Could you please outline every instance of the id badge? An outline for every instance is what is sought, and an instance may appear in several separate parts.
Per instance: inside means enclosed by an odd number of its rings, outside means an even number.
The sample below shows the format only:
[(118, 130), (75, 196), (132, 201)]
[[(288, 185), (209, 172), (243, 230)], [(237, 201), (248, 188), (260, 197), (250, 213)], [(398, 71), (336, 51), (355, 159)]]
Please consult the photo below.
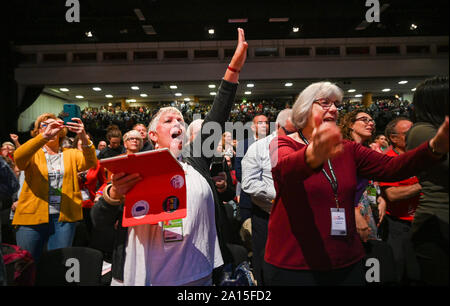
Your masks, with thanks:
[(163, 232), (164, 242), (168, 242), (181, 241), (183, 240), (183, 226), (182, 219), (177, 219), (173, 220), (165, 221), (163, 223)]
[(57, 195), (51, 195), (49, 198), (49, 203), (52, 204), (60, 204), (61, 200), (61, 196)]
[(90, 195), (88, 190), (84, 188), (81, 190), (82, 200), (85, 201), (90, 200)]
[(334, 236), (345, 236), (347, 233), (346, 228), (345, 209), (343, 208), (331, 208), (331, 235)]

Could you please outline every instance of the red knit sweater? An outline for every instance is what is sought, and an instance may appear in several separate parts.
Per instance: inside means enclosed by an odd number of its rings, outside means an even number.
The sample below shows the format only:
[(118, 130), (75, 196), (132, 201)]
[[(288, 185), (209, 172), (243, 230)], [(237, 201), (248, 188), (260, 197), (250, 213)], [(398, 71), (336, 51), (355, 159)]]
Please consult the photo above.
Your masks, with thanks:
[[(335, 158), (331, 162), (338, 181), (338, 195), (340, 208), (345, 208), (345, 212), (347, 232), (346, 236), (331, 236), (331, 217), (330, 208), (336, 207), (334, 196), (330, 183), (320, 169), (314, 171), (305, 162), (305, 156), (306, 146), (286, 136), (273, 139), (271, 145), (272, 173), (277, 194), (269, 220), (265, 259), (268, 263), (281, 268), (300, 270), (320, 270), (324, 271), (348, 266), (362, 259), (365, 253), (355, 225), (354, 206), (354, 200), (357, 182), (357, 176), (373, 179), (377, 181), (397, 181), (411, 176), (436, 161), (426, 143), (414, 150), (401, 155), (395, 158), (381, 154), (354, 142), (344, 141), (344, 153)], [(325, 163), (324, 168), (330, 175), (329, 164)]]

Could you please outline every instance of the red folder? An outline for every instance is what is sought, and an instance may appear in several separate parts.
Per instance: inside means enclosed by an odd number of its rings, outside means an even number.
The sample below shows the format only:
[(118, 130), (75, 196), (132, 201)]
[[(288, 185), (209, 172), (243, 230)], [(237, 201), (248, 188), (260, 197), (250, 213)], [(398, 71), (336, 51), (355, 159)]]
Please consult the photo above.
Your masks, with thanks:
[(113, 157), (100, 160), (100, 164), (113, 173), (118, 173), (123, 172), (128, 174), (139, 173), (142, 178), (126, 195), (124, 208), (122, 225), (125, 227), (143, 224), (155, 224), (161, 221), (167, 221), (186, 217), (186, 193), (185, 174), (181, 165), (173, 156), (168, 149), (155, 150)]

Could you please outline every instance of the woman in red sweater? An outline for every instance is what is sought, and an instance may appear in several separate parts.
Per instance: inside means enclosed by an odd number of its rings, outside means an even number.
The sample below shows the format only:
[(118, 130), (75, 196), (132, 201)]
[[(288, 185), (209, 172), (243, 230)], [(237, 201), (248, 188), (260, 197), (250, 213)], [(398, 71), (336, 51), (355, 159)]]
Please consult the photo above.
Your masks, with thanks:
[(277, 195), (270, 215), (265, 256), (264, 277), (265, 285), (364, 285), (363, 260), (365, 253), (355, 226), (354, 204), (357, 176), (381, 181), (386, 180), (391, 181), (400, 180), (413, 175), (419, 170), (439, 161), (448, 150), (449, 136), (448, 117), (435, 137), (412, 151), (395, 158), (381, 154), (354, 142), (343, 140), (340, 130), (336, 124), (338, 113), (337, 105), (341, 102), (343, 95), (341, 88), (328, 82), (318, 82), (310, 85), (300, 94), (293, 107), (292, 121), (298, 130), (296, 133), (276, 138), (271, 143), (272, 174)]

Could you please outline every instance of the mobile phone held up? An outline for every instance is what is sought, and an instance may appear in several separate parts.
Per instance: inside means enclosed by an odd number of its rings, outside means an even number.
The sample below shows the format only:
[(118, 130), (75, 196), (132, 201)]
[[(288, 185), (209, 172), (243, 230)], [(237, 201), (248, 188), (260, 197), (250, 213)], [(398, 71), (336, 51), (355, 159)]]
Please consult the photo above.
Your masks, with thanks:
[(72, 121), (72, 118), (81, 118), (81, 110), (79, 106), (75, 104), (64, 104), (63, 109), (63, 113), (64, 119), (63, 117), (64, 124), (68, 124), (67, 123)]

